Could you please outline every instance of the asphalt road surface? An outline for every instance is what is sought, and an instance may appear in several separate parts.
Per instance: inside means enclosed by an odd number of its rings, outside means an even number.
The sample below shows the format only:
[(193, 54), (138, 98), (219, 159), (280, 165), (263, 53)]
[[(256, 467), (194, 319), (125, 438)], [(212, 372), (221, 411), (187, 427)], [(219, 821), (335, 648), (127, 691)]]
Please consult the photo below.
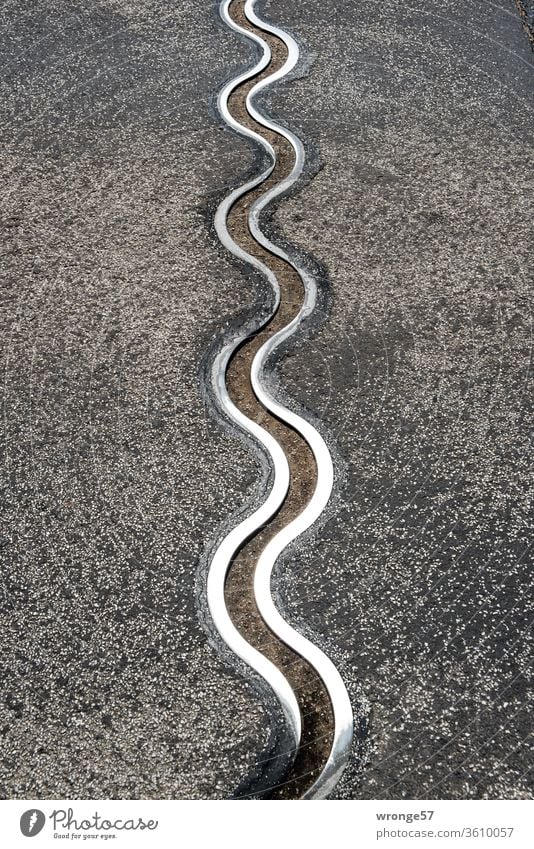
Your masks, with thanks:
[[(218, 22), (215, 4), (122, 0), (35, 2), (6, 4), (0, 12), (2, 168), (2, 457), (0, 794), (5, 798), (227, 798), (277, 742), (278, 710), (269, 695), (226, 656), (206, 620), (201, 581), (208, 551), (221, 528), (264, 493), (270, 471), (251, 445), (216, 419), (201, 376), (213, 338), (245, 312), (261, 308), (266, 285), (232, 263), (209, 228), (214, 203), (255, 168), (250, 146), (222, 128), (213, 106), (216, 93), (255, 53)], [(340, 798), (526, 798), (531, 796), (531, 539), (532, 245), (534, 58), (514, 0), (418, 0), (412, 4), (358, 0), (278, 0), (257, 5), (264, 15), (293, 33), (303, 48), (300, 77), (272, 92), (264, 106), (302, 137), (308, 148), (308, 179), (299, 192), (281, 202), (268, 227), (316, 259), (323, 271), (324, 307), (312, 335), (273, 364), (273, 380), (290, 405), (306, 412), (327, 439), (336, 460), (336, 493), (322, 526), (278, 565), (276, 591), (287, 618), (327, 650), (346, 679), (357, 719), (357, 746), (336, 795)]]

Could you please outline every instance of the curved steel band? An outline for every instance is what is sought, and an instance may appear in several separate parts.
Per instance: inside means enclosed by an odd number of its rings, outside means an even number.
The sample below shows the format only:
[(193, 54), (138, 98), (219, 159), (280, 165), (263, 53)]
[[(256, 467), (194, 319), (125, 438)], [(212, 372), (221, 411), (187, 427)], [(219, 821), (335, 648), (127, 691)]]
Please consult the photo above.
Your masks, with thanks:
[[(293, 186), (302, 173), (305, 158), (302, 144), (294, 134), (263, 116), (254, 106), (254, 98), (263, 89), (289, 74), (298, 61), (299, 51), (295, 40), (280, 29), (259, 19), (254, 10), (255, 0), (247, 0), (244, 8), (246, 17), (255, 27), (281, 39), (287, 47), (287, 59), (279, 70), (256, 84), (247, 96), (247, 111), (257, 123), (285, 138), (293, 148), (295, 156), (291, 174), (251, 205), (248, 223), (251, 234), (265, 249), (289, 263), (300, 275), (305, 293), (301, 310), (291, 322), (267, 340), (257, 353), (252, 364), (251, 377), (253, 390), (259, 402), (275, 416), (298, 432), (313, 452), (317, 469), (317, 480), (314, 493), (304, 510), (268, 543), (258, 561), (254, 578), (254, 593), (260, 615), (274, 634), (313, 667), (323, 682), (332, 705), (334, 725), (331, 749), (328, 759), (317, 779), (304, 795), (305, 799), (325, 798), (335, 786), (346, 764), (352, 740), (353, 720), (350, 700), (341, 676), (325, 653), (286, 622), (276, 608), (271, 593), (271, 578), (274, 565), (283, 551), (318, 519), (330, 498), (333, 485), (333, 466), (329, 450), (321, 436), (310, 423), (275, 400), (265, 386), (263, 376), (266, 360), (280, 343), (295, 333), (302, 322), (314, 309), (317, 296), (316, 284), (311, 275), (283, 250), (268, 240), (261, 231), (259, 222), (262, 211), (278, 196)], [(228, 646), (262, 676), (273, 689), (282, 706), (297, 749), (301, 735), (301, 714), (295, 694), (286, 678), (273, 664), (242, 637), (231, 621), (224, 599), (224, 583), (233, 558), (242, 545), (279, 510), (287, 494), (290, 474), (287, 459), (282, 448), (268, 432), (244, 415), (232, 402), (226, 388), (226, 369), (233, 352), (248, 337), (248, 333), (229, 341), (215, 360), (212, 372), (213, 387), (221, 405), (231, 419), (263, 445), (270, 457), (274, 473), (274, 481), (266, 501), (250, 516), (233, 529), (220, 544), (210, 564), (207, 592), (209, 609), (216, 627)], [(262, 272), (268, 280), (275, 294), (274, 310), (279, 306), (280, 292), (277, 278), (267, 266), (243, 250), (232, 238), (227, 227), (228, 212), (239, 198), (264, 182), (273, 171), (276, 161), (275, 151), (266, 139), (236, 121), (228, 109), (228, 99), (236, 87), (257, 75), (269, 65), (271, 58), (270, 48), (262, 38), (238, 25), (229, 14), (230, 0), (223, 0), (220, 8), (221, 16), (228, 26), (260, 45), (263, 54), (256, 66), (228, 83), (219, 95), (218, 106), (221, 115), (229, 126), (261, 145), (271, 158), (272, 164), (260, 175), (234, 191), (220, 204), (215, 217), (215, 227), (221, 241), (230, 252)]]

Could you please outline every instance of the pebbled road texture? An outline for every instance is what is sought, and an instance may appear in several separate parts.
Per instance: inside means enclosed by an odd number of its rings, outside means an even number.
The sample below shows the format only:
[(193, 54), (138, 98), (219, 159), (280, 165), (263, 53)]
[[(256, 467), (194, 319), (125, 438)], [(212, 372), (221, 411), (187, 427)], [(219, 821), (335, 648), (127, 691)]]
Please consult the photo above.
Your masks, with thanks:
[[(208, 232), (207, 200), (240, 182), (253, 160), (249, 148), (209, 117), (208, 101), (251, 53), (216, 23), (213, 4), (123, 0), (13, 3), (0, 11), (2, 169), (2, 466), (0, 794), (5, 797), (217, 798), (229, 796), (269, 743), (270, 705), (214, 652), (199, 621), (196, 575), (203, 552), (226, 518), (259, 493), (267, 472), (250, 447), (215, 423), (204, 403), (199, 378), (213, 334), (265, 293), (261, 286), (232, 265)], [(318, 416), (338, 458), (338, 496), (319, 540), (280, 566), (277, 588), (289, 617), (320, 640), (346, 676), (358, 717), (361, 745), (338, 791), (339, 798), (523, 798), (531, 794), (528, 711), (532, 641), (527, 603), (531, 580), (529, 503), (531, 362), (533, 58), (513, 0), (392, 3), (271, 0), (262, 8), (306, 43), (311, 73), (280, 90), (270, 101), (283, 120), (310, 141), (311, 183), (282, 205), (273, 224), (328, 268), (331, 303), (328, 323), (277, 371), (284, 393)]]
[(273, 224), (329, 268), (331, 310), (324, 328), (278, 369), (285, 392), (318, 415), (339, 454), (338, 501), (318, 540), (279, 568), (278, 592), (293, 622), (312, 629), (344, 671), (359, 713), (367, 763), (355, 759), (337, 791), (340, 798), (526, 798), (532, 794), (532, 741), (528, 707), (532, 698), (531, 413), (532, 383), (532, 144), (534, 125), (534, 60), (513, 3), (423, 2), (270, 2), (264, 8), (300, 35), (314, 61), (309, 75), (271, 98), (273, 109), (319, 148), (322, 168), (302, 193), (282, 205)]
[(199, 378), (202, 360), (214, 334), (261, 294), (257, 285), (232, 268), (208, 231), (206, 199), (252, 165), (249, 148), (221, 130), (209, 111), (210, 99), (227, 75), (238, 70), (251, 52), (223, 30), (209, 4), (138, 2), (34, 2), (30, 8), (16, 2), (4, 6), (0, 18), (3, 37), (0, 105), (3, 249), (1, 287), (2, 359), (2, 474), (0, 772), (0, 794), (4, 797), (138, 798), (227, 797), (250, 770), (269, 738), (268, 704), (209, 647), (197, 614), (196, 577), (200, 555), (222, 521), (256, 493), (266, 474), (251, 450), (213, 422), (202, 398)]

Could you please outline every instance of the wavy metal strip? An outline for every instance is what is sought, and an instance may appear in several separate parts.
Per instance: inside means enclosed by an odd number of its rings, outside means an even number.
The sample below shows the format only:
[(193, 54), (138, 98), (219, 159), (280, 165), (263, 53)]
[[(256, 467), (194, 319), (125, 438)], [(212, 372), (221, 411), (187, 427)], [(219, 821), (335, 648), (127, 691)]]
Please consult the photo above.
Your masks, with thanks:
[[(295, 152), (295, 166), (290, 176), (255, 203), (250, 212), (250, 230), (261, 245), (290, 264), (298, 273), (303, 283), (305, 294), (303, 306), (294, 320), (267, 341), (257, 354), (252, 365), (252, 385), (258, 398), (272, 413), (297, 431), (308, 444), (313, 453), (317, 468), (317, 481), (314, 493), (304, 511), (274, 537), (268, 544), (260, 556), (255, 573), (255, 596), (260, 613), (273, 632), (312, 666), (323, 681), (331, 701), (334, 717), (334, 730), (332, 746), (328, 761), (317, 779), (302, 798), (324, 798), (333, 790), (347, 762), (353, 735), (353, 719), (351, 703), (344, 683), (336, 667), (324, 652), (290, 626), (279, 613), (271, 596), (271, 577), (277, 559), (292, 542), (314, 524), (328, 503), (333, 488), (333, 465), (328, 447), (316, 429), (306, 420), (279, 404), (267, 391), (262, 381), (263, 371), (267, 358), (286, 339), (295, 332), (298, 326), (314, 309), (317, 297), (316, 281), (283, 250), (266, 238), (259, 227), (260, 215), (273, 199), (282, 193), (297, 180), (303, 168), (305, 157), (303, 145), (294, 134), (264, 117), (253, 105), (253, 96), (270, 82), (266, 80), (250, 92), (247, 104), (251, 116), (265, 127), (281, 134), (290, 142)], [(296, 42), (284, 31), (261, 20), (254, 12), (255, 0), (246, 0), (245, 13), (251, 24), (284, 40), (289, 54), (298, 60), (299, 51)]]
[[(281, 342), (291, 336), (315, 307), (317, 291), (314, 279), (281, 249), (269, 241), (261, 231), (258, 221), (262, 212), (273, 199), (289, 189), (301, 175), (304, 163), (304, 149), (299, 139), (289, 131), (270, 121), (255, 109), (253, 99), (262, 89), (288, 74), (297, 63), (299, 55), (298, 45), (290, 36), (280, 29), (260, 20), (254, 12), (255, 0), (247, 0), (244, 13), (253, 25), (280, 38), (286, 45), (289, 57), (279, 71), (255, 85), (247, 96), (247, 109), (255, 121), (287, 139), (295, 151), (295, 164), (289, 176), (254, 203), (249, 215), (249, 228), (255, 239), (268, 250), (290, 264), (302, 278), (305, 295), (301, 310), (293, 320), (264, 344), (254, 358), (251, 375), (253, 389), (259, 401), (271, 412), (298, 432), (311, 448), (317, 465), (317, 484), (314, 494), (303, 512), (272, 539), (261, 555), (256, 569), (254, 585), (256, 601), (260, 613), (275, 635), (309, 663), (323, 680), (331, 701), (334, 715), (334, 733), (330, 756), (319, 777), (303, 798), (325, 798), (337, 783), (348, 758), (353, 732), (352, 710), (346, 688), (335, 666), (321, 650), (291, 627), (278, 612), (271, 595), (271, 577), (276, 560), (289, 544), (310, 527), (322, 513), (329, 499), (333, 483), (333, 469), (330, 454), (324, 440), (311, 424), (276, 401), (264, 386), (263, 377), (266, 360)], [(232, 403), (226, 391), (225, 374), (229, 358), (243, 337), (228, 344), (214, 364), (214, 387), (222, 405), (233, 419), (261, 442), (270, 454), (274, 470), (273, 488), (265, 504), (229, 534), (216, 552), (208, 577), (208, 603), (216, 625), (228, 645), (267, 680), (279, 698), (298, 745), (300, 738), (300, 712), (293, 691), (284, 676), (273, 665), (242, 638), (231, 622), (224, 601), (224, 582), (233, 556), (246, 539), (277, 511), (285, 497), (289, 483), (289, 470), (283, 450), (269, 434), (241, 413)], [(265, 68), (270, 62), (270, 48), (261, 38), (239, 26), (229, 15), (230, 0), (223, 0), (220, 10), (224, 21), (232, 28), (261, 45), (264, 54), (257, 66), (226, 85), (219, 97), (219, 111), (231, 127), (262, 145), (272, 159), (272, 165), (258, 177), (231, 193), (216, 211), (215, 225), (220, 239), (231, 252), (260, 270), (271, 283), (278, 305), (280, 293), (277, 279), (268, 267), (244, 251), (231, 238), (226, 225), (228, 213), (238, 198), (267, 179), (275, 166), (275, 151), (265, 139), (237, 122), (228, 111), (228, 98), (236, 87)]]
[[(285, 499), (289, 486), (289, 468), (284, 452), (276, 440), (263, 428), (243, 414), (231, 401), (226, 386), (226, 372), (231, 356), (250, 334), (246, 332), (229, 340), (215, 359), (212, 368), (212, 384), (215, 395), (230, 418), (262, 444), (270, 456), (274, 471), (274, 479), (268, 499), (253, 513), (232, 530), (219, 545), (211, 561), (207, 578), (207, 601), (211, 616), (216, 628), (230, 649), (260, 674), (272, 688), (281, 704), (294, 740), (295, 752), (300, 744), (301, 730), (301, 715), (295, 695), (288, 681), (276, 666), (244, 639), (233, 623), (228, 613), (224, 593), (226, 579), (232, 560), (245, 542), (273, 517)], [(239, 198), (266, 180), (274, 168), (275, 162), (274, 150), (262, 137), (235, 121), (228, 110), (228, 99), (235, 88), (260, 73), (270, 63), (271, 53), (264, 41), (238, 25), (227, 15), (231, 0), (224, 0), (220, 9), (223, 19), (233, 29), (259, 44), (262, 49), (262, 57), (256, 65), (227, 84), (219, 95), (218, 108), (225, 121), (240, 133), (260, 143), (272, 157), (272, 164), (260, 175), (232, 192), (220, 205), (215, 216), (215, 228), (221, 241), (233, 254), (261, 271), (268, 279), (275, 293), (275, 311), (279, 302), (279, 288), (275, 275), (265, 266), (238, 246), (229, 235), (226, 222), (229, 211)]]

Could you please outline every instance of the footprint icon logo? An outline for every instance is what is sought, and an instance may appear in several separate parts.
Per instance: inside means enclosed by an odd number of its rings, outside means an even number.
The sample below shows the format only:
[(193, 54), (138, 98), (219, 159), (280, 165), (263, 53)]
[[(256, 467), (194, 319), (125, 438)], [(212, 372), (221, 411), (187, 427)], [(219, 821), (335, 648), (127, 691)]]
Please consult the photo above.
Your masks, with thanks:
[(45, 824), (46, 818), (44, 813), (37, 809), (31, 809), (22, 814), (20, 821), (20, 828), (23, 835), (27, 837), (33, 837), (40, 833)]

